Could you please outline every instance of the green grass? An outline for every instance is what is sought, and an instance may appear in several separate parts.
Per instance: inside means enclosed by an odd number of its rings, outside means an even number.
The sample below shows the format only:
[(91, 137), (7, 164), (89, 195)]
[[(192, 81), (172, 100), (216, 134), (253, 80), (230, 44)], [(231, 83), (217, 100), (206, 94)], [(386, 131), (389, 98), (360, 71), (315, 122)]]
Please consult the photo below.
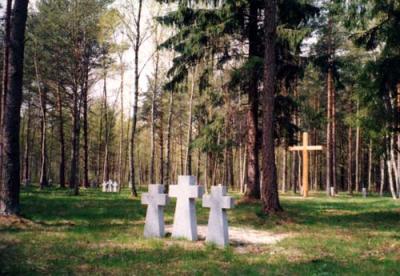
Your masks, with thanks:
[[(400, 275), (400, 203), (388, 198), (370, 197), (366, 199), (341, 195), (332, 199), (319, 194), (306, 200), (296, 196), (282, 196), (282, 203), (286, 213), (277, 217), (266, 217), (261, 214), (259, 204), (241, 204), (229, 213), (230, 225), (261, 229), (274, 233), (289, 233), (293, 235), (274, 245), (248, 246), (244, 251), (232, 246), (226, 249), (221, 249), (199, 242), (174, 241), (170, 238), (159, 240), (146, 240), (142, 238), (145, 210), (138, 199), (131, 199), (127, 191), (120, 194), (105, 194), (98, 191), (82, 191), (82, 195), (78, 197), (71, 196), (68, 191), (54, 189), (42, 191), (32, 188), (22, 193), (22, 215), (26, 220), (10, 222), (4, 220), (0, 221), (0, 274), (22, 274), (26, 275), (61, 274), (153, 275), (166, 274), (179, 274), (282, 275)], [(198, 224), (207, 224), (208, 209), (198, 208)], [(172, 223), (174, 204), (170, 203), (166, 211), (166, 220), (168, 224)]]

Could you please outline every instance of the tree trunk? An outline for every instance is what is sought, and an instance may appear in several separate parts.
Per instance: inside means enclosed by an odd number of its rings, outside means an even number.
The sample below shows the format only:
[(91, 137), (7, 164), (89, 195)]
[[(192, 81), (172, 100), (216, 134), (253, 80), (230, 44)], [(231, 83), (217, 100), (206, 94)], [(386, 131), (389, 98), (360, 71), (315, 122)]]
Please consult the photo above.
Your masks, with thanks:
[(136, 175), (135, 174), (135, 142), (137, 125), (139, 92), (139, 52), (141, 40), (140, 28), (141, 24), (142, 4), (143, 0), (139, 0), (138, 14), (136, 20), (136, 39), (134, 47), (135, 72), (134, 77), (135, 90), (134, 97), (133, 117), (132, 122), (132, 129), (130, 143), (130, 167), (131, 189), (131, 195), (137, 197), (136, 185), (135, 180)]
[(48, 186), (47, 175), (47, 152), (46, 154), (47, 146), (47, 133), (46, 131), (47, 127), (46, 98), (46, 94), (44, 90), (43, 92), (37, 61), (38, 63), (36, 52), (36, 48), (34, 51), (34, 67), (35, 71), (36, 83), (39, 95), (40, 103), (40, 111), (41, 121), (40, 125), (41, 133), (41, 146), (40, 173), (40, 177), (39, 181), (40, 189), (43, 189)]
[(121, 189), (123, 181), (123, 159), (124, 137), (124, 84), (125, 66), (123, 62), (123, 57), (121, 53), (120, 60), (120, 112), (120, 130), (119, 145), (118, 166), (118, 178), (119, 188)]
[(83, 94), (84, 92), (83, 99), (83, 135), (84, 143), (83, 147), (84, 153), (84, 169), (83, 167), (84, 173), (83, 186), (86, 188), (90, 187), (89, 178), (89, 132), (88, 111), (88, 103), (89, 99), (88, 92), (88, 74), (86, 74), (85, 77), (85, 81), (84, 88), (82, 92)]
[(352, 147), (353, 141), (353, 131), (351, 127), (349, 127), (348, 134), (348, 157), (347, 174), (347, 178), (348, 192), (350, 195), (353, 194), (353, 145)]
[(282, 193), (286, 193), (287, 185), (287, 152), (286, 148), (283, 148), (283, 153), (282, 157), (283, 161), (282, 166)]
[[(355, 191), (358, 192), (359, 192), (360, 178), (360, 128), (361, 127), (357, 126), (356, 131), (356, 139), (355, 166)], [(357, 103), (357, 110), (359, 109), (358, 106), (359, 106)], [(358, 115), (358, 110), (357, 113)]]
[(0, 185), (0, 215), (13, 215), (18, 214), (19, 210), (20, 174), (20, 149), (19, 145), (20, 123), (20, 113), (22, 101), (23, 72), (24, 58), (25, 27), (27, 18), (28, 0), (20, 0), (15, 2), (13, 10), (13, 16), (11, 20), (11, 25), (9, 58), (7, 87), (5, 89), (6, 98), (4, 107), (3, 130), (3, 158), (1, 166), (2, 173), (2, 177)]
[[(259, 156), (259, 152), (260, 148), (259, 143), (258, 117), (259, 101), (259, 97), (258, 80), (255, 73), (251, 75), (248, 91), (249, 108), (247, 112), (247, 187), (245, 196), (249, 199), (260, 199), (260, 179)], [(257, 48), (259, 47), (258, 30), (258, 16), (257, 3), (254, 1), (250, 1), (250, 7), (249, 28), (248, 32), (249, 36), (249, 59), (258, 56), (258, 52)]]
[(159, 63), (159, 52), (157, 49), (156, 55), (155, 70), (154, 81), (154, 85), (152, 91), (152, 98), (151, 119), (151, 147), (150, 168), (150, 183), (154, 183), (156, 182), (155, 175), (155, 165), (156, 143), (156, 113), (157, 103), (158, 85)]
[(63, 104), (62, 95), (60, 90), (60, 86), (57, 86), (56, 91), (57, 101), (57, 105), (59, 129), (60, 154), (59, 175), (59, 182), (60, 188), (65, 188), (65, 142), (64, 127), (63, 108)]
[[(164, 183), (164, 177), (165, 179), (164, 171), (164, 167), (165, 163), (164, 158), (164, 149), (165, 151), (164, 144), (164, 114), (163, 109), (162, 100), (160, 100), (159, 114), (160, 124), (159, 128), (159, 132), (160, 156), (160, 160), (159, 175), (160, 183)], [(162, 99), (162, 95), (160, 95), (160, 99)]]
[(192, 71), (192, 78), (190, 94), (189, 99), (189, 104), (188, 123), (187, 144), (186, 160), (185, 167), (185, 174), (188, 175), (192, 175), (192, 147), (191, 149), (192, 139), (193, 120), (192, 116), (193, 110), (193, 101), (195, 86), (195, 82), (197, 71), (197, 65)]
[(23, 183), (27, 186), (30, 185), (30, 167), (31, 137), (31, 111), (32, 107), (31, 100), (29, 100), (28, 103), (28, 107), (26, 115), (27, 117), (27, 122), (25, 142), (24, 157)]
[(79, 154), (80, 132), (80, 113), (79, 102), (78, 87), (73, 88), (73, 104), (72, 121), (73, 119), (72, 128), (72, 137), (71, 156), (71, 160), (70, 175), (69, 184), (70, 188), (74, 190), (74, 195), (79, 195)]
[(107, 96), (108, 98), (107, 91), (107, 75), (105, 66), (104, 65), (103, 88), (103, 106), (104, 114), (105, 134), (105, 138), (104, 136), (105, 142), (104, 156), (103, 171), (103, 182), (106, 182), (110, 180), (109, 156), (109, 145), (110, 129), (108, 117), (108, 105)]
[(368, 148), (368, 179), (367, 190), (370, 191), (372, 187), (372, 141), (370, 141)]
[[(3, 143), (4, 117), (6, 98), (8, 87), (9, 77), (10, 55), (11, 33), (11, 20), (12, 0), (8, 0), (5, 9), (4, 28), (5, 33), (4, 36), (4, 51), (3, 62), (2, 89), (0, 92), (0, 167), (3, 163), (4, 153), (3, 147), (4, 147)], [(0, 179), (2, 179), (2, 175), (3, 173), (2, 169), (0, 169)]]
[(171, 134), (172, 128), (173, 109), (174, 101), (174, 93), (172, 90), (170, 93), (169, 107), (168, 116), (167, 137), (167, 148), (166, 159), (167, 157), (166, 164), (166, 174), (164, 182), (166, 186), (166, 191), (168, 191), (168, 188), (171, 183), (171, 178), (170, 180), (171, 174), (171, 144), (172, 132)]
[(383, 157), (381, 157), (380, 162), (380, 196), (382, 197), (384, 192), (385, 180), (385, 161)]
[(274, 103), (277, 65), (276, 56), (276, 39), (277, 17), (277, 0), (265, 0), (265, 46), (264, 69), (264, 88), (262, 97), (263, 105), (263, 144), (262, 148), (263, 162), (262, 196), (264, 212), (268, 214), (278, 212), (282, 210), (279, 200), (275, 161), (274, 138)]

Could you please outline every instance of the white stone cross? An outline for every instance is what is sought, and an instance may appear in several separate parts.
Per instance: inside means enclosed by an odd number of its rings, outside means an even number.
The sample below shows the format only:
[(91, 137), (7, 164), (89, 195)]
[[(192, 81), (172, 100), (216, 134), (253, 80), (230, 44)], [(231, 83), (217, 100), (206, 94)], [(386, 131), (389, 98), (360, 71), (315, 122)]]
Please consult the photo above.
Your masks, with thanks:
[(146, 218), (144, 230), (144, 235), (146, 238), (157, 237), (164, 237), (165, 233), (164, 218), (164, 207), (168, 202), (168, 196), (162, 192), (164, 192), (164, 186), (159, 184), (154, 184), (149, 185), (148, 193), (142, 194), (141, 203), (145, 205), (148, 205), (146, 214)]
[(113, 182), (112, 183), (112, 192), (118, 192), (118, 190), (119, 184), (115, 181)]
[(233, 208), (234, 204), (233, 198), (229, 196), (226, 196), (226, 187), (221, 185), (211, 187), (211, 193), (203, 196), (203, 207), (210, 208), (206, 240), (208, 242), (213, 243), (219, 246), (227, 246), (229, 243), (228, 222), (226, 209), (230, 209)]
[(196, 185), (196, 178), (193, 176), (178, 176), (178, 185), (171, 185), (169, 191), (169, 196), (178, 198), (177, 199), (172, 233), (172, 237), (177, 238), (185, 238), (189, 240), (193, 241), (197, 240), (197, 224), (195, 202), (195, 198), (201, 198), (204, 192), (203, 186)]

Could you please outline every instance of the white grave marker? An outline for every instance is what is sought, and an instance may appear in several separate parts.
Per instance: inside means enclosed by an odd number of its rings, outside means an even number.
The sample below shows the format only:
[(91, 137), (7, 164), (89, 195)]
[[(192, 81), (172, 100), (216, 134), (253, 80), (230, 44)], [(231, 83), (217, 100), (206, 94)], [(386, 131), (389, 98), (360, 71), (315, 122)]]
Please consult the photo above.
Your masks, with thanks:
[(112, 183), (112, 192), (118, 192), (119, 184), (115, 181), (113, 182)]
[(148, 193), (143, 193), (141, 200), (142, 204), (148, 205), (147, 209), (145, 225), (144, 231), (144, 235), (146, 238), (157, 237), (164, 237), (165, 233), (164, 220), (164, 207), (168, 202), (168, 196), (162, 192), (164, 192), (164, 186), (159, 184), (153, 184), (149, 186)]
[(207, 232), (206, 241), (213, 243), (219, 246), (227, 246), (229, 243), (228, 222), (227, 217), (227, 209), (233, 208), (234, 204), (232, 197), (226, 195), (226, 187), (221, 185), (211, 187), (211, 193), (203, 196), (203, 207), (210, 208), (210, 212), (209, 216)]
[(196, 178), (193, 176), (178, 176), (178, 185), (171, 185), (169, 191), (169, 196), (178, 198), (177, 199), (172, 233), (172, 237), (177, 238), (185, 238), (189, 240), (193, 241), (197, 240), (197, 223), (196, 216), (195, 199), (203, 196), (204, 190), (202, 186), (196, 185)]

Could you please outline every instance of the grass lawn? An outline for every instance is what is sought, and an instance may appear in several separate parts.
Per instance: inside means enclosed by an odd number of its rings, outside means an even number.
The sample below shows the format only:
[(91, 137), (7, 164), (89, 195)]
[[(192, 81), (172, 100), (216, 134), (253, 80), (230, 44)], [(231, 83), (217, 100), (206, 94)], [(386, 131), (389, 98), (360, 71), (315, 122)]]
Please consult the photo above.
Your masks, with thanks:
[[(206, 244), (202, 241), (194, 243), (183, 241), (175, 241), (170, 238), (159, 240), (146, 240), (142, 238), (145, 210), (138, 199), (131, 199), (127, 190), (120, 194), (107, 194), (92, 190), (82, 191), (82, 195), (78, 197), (71, 196), (68, 191), (53, 189), (44, 192), (31, 188), (22, 192), (22, 212), (24, 219), (0, 220), (0, 274), (22, 274), (26, 275), (61, 274), (128, 274), (132, 275), (187, 274), (219, 274), (242, 275), (246, 274), (289, 275), (400, 275), (400, 201), (395, 201), (390, 198), (370, 197), (366, 199), (341, 195), (333, 199), (317, 194), (306, 200), (293, 195), (281, 196), (282, 204), (286, 212), (278, 217), (268, 217), (261, 215), (259, 204), (241, 204), (229, 213), (230, 226), (244, 226), (276, 233), (290, 233), (291, 236), (273, 245), (248, 246), (243, 251), (234, 245), (222, 250)], [(198, 224), (207, 224), (208, 209), (198, 208)], [(170, 203), (166, 211), (167, 225), (172, 223), (174, 204)]]

